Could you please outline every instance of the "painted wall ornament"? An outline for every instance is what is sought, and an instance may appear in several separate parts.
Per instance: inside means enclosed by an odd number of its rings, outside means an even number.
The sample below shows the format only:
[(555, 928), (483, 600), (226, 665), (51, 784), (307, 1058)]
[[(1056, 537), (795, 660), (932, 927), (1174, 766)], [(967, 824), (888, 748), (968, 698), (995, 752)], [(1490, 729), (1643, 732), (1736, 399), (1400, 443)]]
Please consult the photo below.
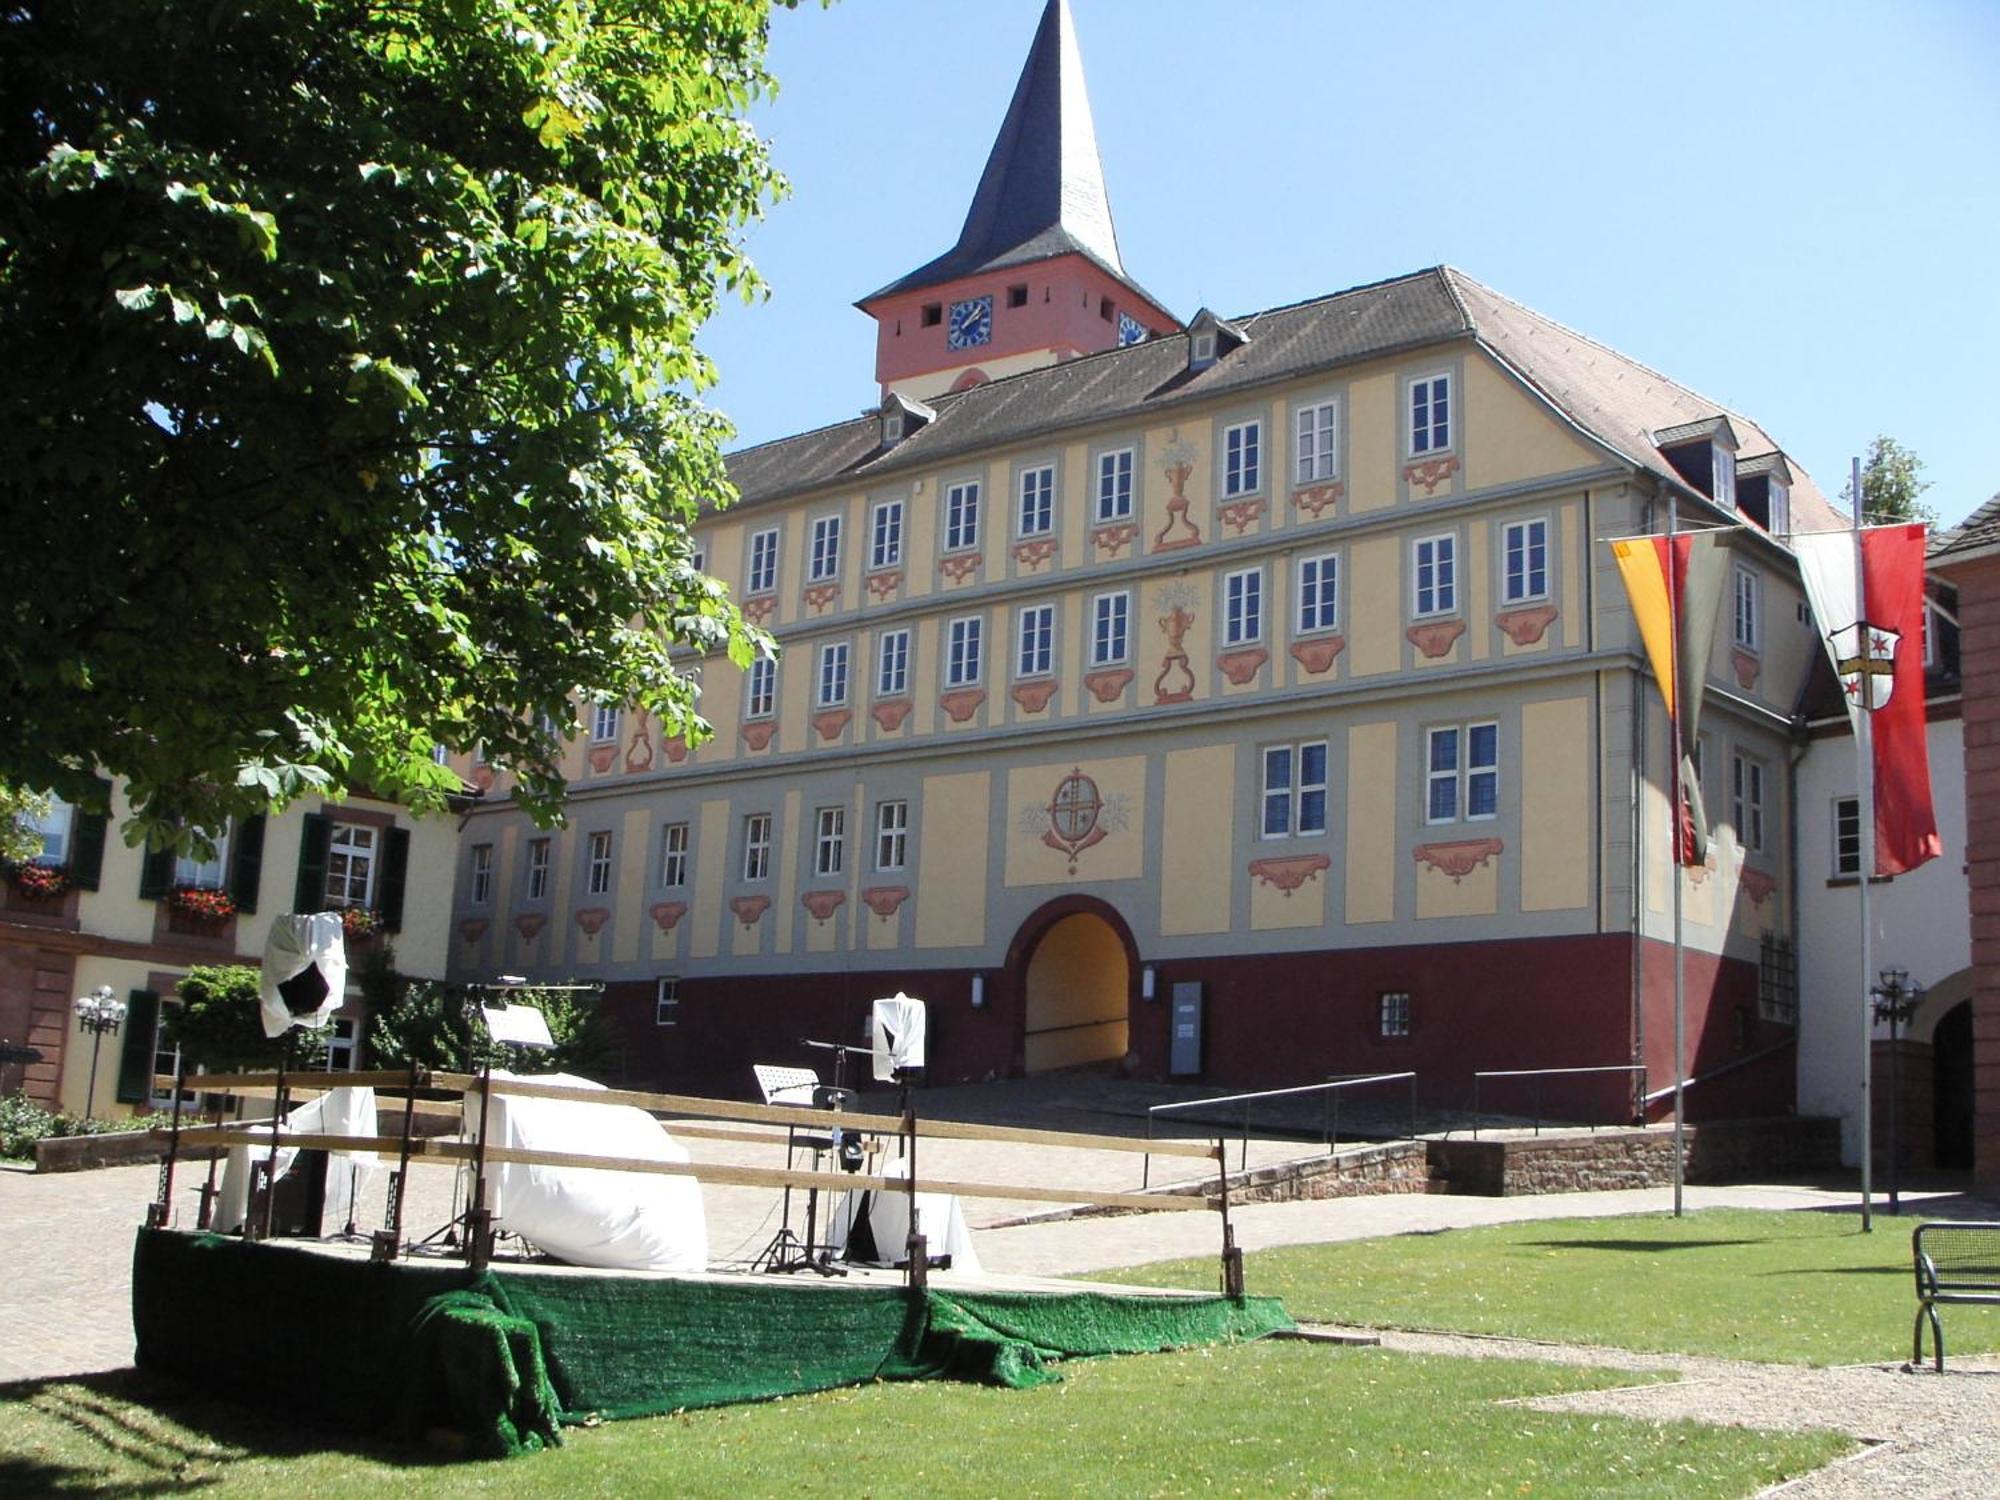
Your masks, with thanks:
[(1167, 504), (1168, 520), (1152, 543), (1154, 551), (1171, 550), (1197, 545), (1203, 540), (1200, 530), (1189, 518), (1189, 502), (1184, 493), (1185, 484), (1193, 472), (1199, 453), (1197, 446), (1180, 438), (1176, 428), (1162, 452), (1162, 468), (1173, 489)]
[(1047, 804), (1023, 808), (1018, 825), (1025, 834), (1038, 835), (1042, 843), (1067, 858), (1069, 875), (1077, 874), (1079, 856), (1115, 832), (1123, 831), (1129, 824), (1129, 799), (1120, 792), (1105, 797), (1095, 780), (1076, 766), (1055, 787)]
[(1194, 621), (1198, 597), (1193, 589), (1184, 583), (1173, 583), (1159, 590), (1154, 597), (1155, 608), (1160, 611), (1157, 623), (1169, 639), (1161, 670), (1153, 684), (1156, 704), (1188, 702), (1192, 697), (1196, 684), (1184, 643), (1188, 631)]
[(634, 714), (635, 729), (625, 755), (625, 769), (632, 774), (652, 768), (654, 753), (650, 730), (650, 717), (646, 709), (638, 708)]

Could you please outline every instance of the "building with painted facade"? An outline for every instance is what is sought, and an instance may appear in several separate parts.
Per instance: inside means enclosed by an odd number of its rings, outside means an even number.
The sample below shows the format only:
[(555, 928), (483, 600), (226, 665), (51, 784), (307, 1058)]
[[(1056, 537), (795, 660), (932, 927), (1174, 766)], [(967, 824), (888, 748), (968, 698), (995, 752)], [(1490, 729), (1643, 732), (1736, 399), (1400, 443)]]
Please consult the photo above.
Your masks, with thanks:
[[(931, 1002), (933, 1079), (965, 1079), (1088, 1063), (1252, 1085), (1411, 1067), (1433, 1103), (1460, 1104), (1473, 1069), (1644, 1063), (1653, 1089), (1671, 1084), (1671, 948), (1664, 719), (1604, 539), (1681, 524), (1741, 523), (1705, 713), (1702, 776), (1719, 837), (1686, 902), (1694, 1112), (1788, 1108), (1796, 1060), (1790, 720), (1817, 649), (1782, 533), (1838, 523), (1816, 488), (1758, 424), (1444, 266), (1245, 316), (1175, 319), (1128, 274), (1114, 233), (1065, 4), (1051, 0), (956, 247), (862, 301), (877, 326), (878, 411), (734, 455), (739, 503), (704, 517), (696, 537), (707, 568), (781, 642), (782, 657), (743, 673), (718, 658), (695, 663), (713, 739), (692, 749), (612, 705), (580, 710), (567, 827), (537, 830), (495, 784), (461, 838), (451, 972), (603, 979), (639, 1075), (744, 1086), (750, 1062), (796, 1058), (798, 1037), (857, 1041), (868, 999), (900, 989)], [(1177, 1063), (1169, 1015), (1175, 995), (1200, 997), (1199, 1033)], [(1622, 1080), (1588, 1101), (1608, 1116), (1631, 1103)]]
[[(0, 1068), (0, 1092), (20, 1090), (39, 1104), (104, 1117), (154, 1106), (153, 1076), (175, 1071), (176, 1053), (159, 1028), (180, 977), (195, 965), (258, 964), (272, 916), (286, 912), (354, 908), (376, 914), (376, 931), (349, 944), (351, 957), (372, 946), (391, 945), (400, 971), (441, 978), (445, 967), (456, 839), (452, 817), (414, 820), (406, 809), (360, 796), (339, 804), (309, 797), (277, 817), (245, 819), (224, 831), (207, 861), (132, 848), (110, 833), (130, 812), (121, 788), (113, 788), (108, 818), (58, 803), (37, 825), (45, 844), (40, 858), (0, 882), (0, 1038), (39, 1053), (39, 1061)], [(73, 1015), (73, 1000), (106, 985), (129, 1006), (124, 1024), (97, 1047)], [(348, 999), (336, 1017), (331, 1066), (354, 1066), (364, 1013), (351, 981)], [(100, 1053), (90, 1096), (93, 1051)]]

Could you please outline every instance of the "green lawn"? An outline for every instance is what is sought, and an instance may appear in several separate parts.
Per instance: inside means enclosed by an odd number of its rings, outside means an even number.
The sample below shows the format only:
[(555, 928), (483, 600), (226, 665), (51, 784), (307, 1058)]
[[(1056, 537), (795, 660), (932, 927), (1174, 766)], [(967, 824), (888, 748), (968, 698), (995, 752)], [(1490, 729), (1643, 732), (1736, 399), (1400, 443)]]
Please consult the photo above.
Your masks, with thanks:
[(156, 1495), (197, 1488), (219, 1496), (459, 1495), (474, 1492), (530, 1492), (539, 1496), (913, 1497), (1335, 1492), (1376, 1496), (1740, 1496), (1825, 1463), (1853, 1446), (1830, 1434), (1785, 1434), (1541, 1412), (1494, 1403), (1526, 1396), (1628, 1384), (1647, 1376), (1529, 1363), (1433, 1359), (1293, 1343), (1269, 1343), (1074, 1364), (1061, 1384), (1018, 1392), (942, 1383), (870, 1387), (573, 1432), (561, 1450), (498, 1463), (442, 1464), (429, 1455), (376, 1448), (342, 1452), (295, 1426), (155, 1389), (134, 1374), (0, 1388), (0, 1495)]
[[(1246, 1257), (1246, 1281), (1253, 1292), (1280, 1296), (1297, 1320), (1512, 1335), (1552, 1341), (1823, 1365), (1908, 1358), (1915, 1306), (1909, 1244), (1915, 1219), (1876, 1216), (1873, 1234), (1861, 1234), (1856, 1215), (1709, 1209), (1676, 1220), (1669, 1215), (1534, 1222), (1265, 1251)], [(1942, 1310), (1949, 1350), (1960, 1353), (2000, 1346), (2000, 1309), (1957, 1307)], [(1196, 1285), (1213, 1276), (1212, 1262), (1154, 1264), (1098, 1277), (1154, 1285)]]

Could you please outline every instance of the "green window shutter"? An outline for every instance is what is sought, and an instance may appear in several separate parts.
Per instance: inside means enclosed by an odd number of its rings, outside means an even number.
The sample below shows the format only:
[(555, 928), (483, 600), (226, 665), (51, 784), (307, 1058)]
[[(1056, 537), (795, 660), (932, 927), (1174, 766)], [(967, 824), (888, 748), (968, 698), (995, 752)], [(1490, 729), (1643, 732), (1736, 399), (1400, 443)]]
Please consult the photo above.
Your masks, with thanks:
[(165, 897), (171, 889), (176, 863), (176, 854), (171, 850), (156, 850), (148, 849), (143, 856), (139, 888), (139, 898), (155, 900)]
[(117, 1080), (116, 1099), (121, 1103), (144, 1104), (152, 1097), (151, 1075), (154, 1064), (157, 1022), (159, 1013), (159, 995), (151, 990), (136, 989), (130, 992)]
[[(109, 812), (94, 812), (79, 810), (75, 821), (73, 849), (70, 861), (70, 874), (73, 884), (82, 889), (95, 891), (100, 888)], [(109, 806), (110, 784), (100, 779), (107, 801)]]
[(383, 866), (377, 892), (377, 906), (382, 915), (384, 928), (391, 933), (400, 931), (406, 886), (410, 836), (408, 829), (393, 828), (386, 831)]
[(323, 814), (309, 814), (304, 818), (293, 910), (297, 914), (317, 913), (325, 908), (326, 883), (332, 825), (331, 818)]
[(229, 893), (238, 912), (248, 914), (256, 912), (260, 881), (266, 818), (262, 813), (240, 820), (235, 830), (232, 841)]

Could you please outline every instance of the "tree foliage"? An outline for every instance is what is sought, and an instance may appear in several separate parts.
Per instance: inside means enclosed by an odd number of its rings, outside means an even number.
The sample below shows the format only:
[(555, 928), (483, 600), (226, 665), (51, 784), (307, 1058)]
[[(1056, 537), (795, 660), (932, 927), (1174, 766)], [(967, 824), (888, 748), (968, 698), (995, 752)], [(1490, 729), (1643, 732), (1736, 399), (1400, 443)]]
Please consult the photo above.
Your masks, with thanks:
[(740, 232), (782, 186), (742, 111), (766, 87), (764, 0), (16, 0), (0, 11), (0, 421), (8, 452), (0, 484), (0, 779), (98, 804), (98, 769), (126, 778), (137, 815), (127, 834), (206, 826), (315, 790), (361, 785), (419, 807), (439, 805), (455, 781), (429, 758), (433, 745), (473, 746), (520, 772), (523, 801), (550, 817), (563, 789), (545, 716), (567, 725), (571, 697), (642, 705), (672, 733), (705, 734), (671, 644), (747, 657), (766, 642), (693, 565), (686, 529), (700, 502), (726, 500), (722, 420), (695, 396), (712, 375), (694, 340), (723, 290), (756, 291)]
[[(1872, 441), (1862, 467), (1861, 479), (1864, 499), (1864, 523), (1921, 521), (1935, 525), (1936, 511), (1918, 502), (1920, 495), (1932, 485), (1921, 477), (1925, 464), (1916, 454), (1884, 434)], [(1853, 505), (1853, 486), (1851, 478), (1842, 493), (1843, 502)]]
[(0, 782), (0, 863), (28, 861), (43, 851), (42, 835), (28, 826), (27, 819), (44, 815), (50, 804), (45, 795), (27, 792)]
[(266, 1069), (277, 1066), (281, 1053), (287, 1067), (323, 1066), (332, 1027), (309, 1029), (293, 1027), (275, 1039), (264, 1036), (260, 1006), (260, 970), (246, 965), (192, 967), (175, 987), (181, 1004), (167, 1008), (162, 1019), (167, 1036), (180, 1049), (185, 1067), (221, 1071), (239, 1068)]
[(384, 971), (362, 981), (370, 1002), (366, 1049), (370, 1068), (403, 1068), (412, 1064), (438, 1071), (459, 1071), (492, 1061), (498, 1066), (531, 1072), (572, 1072), (602, 1081), (618, 1053), (618, 1037), (595, 996), (565, 989), (519, 988), (505, 994), (506, 1003), (531, 1006), (543, 1012), (556, 1046), (552, 1052), (513, 1056), (513, 1049), (497, 1046), (468, 1017), (468, 1007), (495, 997), (464, 986), (404, 977)]

